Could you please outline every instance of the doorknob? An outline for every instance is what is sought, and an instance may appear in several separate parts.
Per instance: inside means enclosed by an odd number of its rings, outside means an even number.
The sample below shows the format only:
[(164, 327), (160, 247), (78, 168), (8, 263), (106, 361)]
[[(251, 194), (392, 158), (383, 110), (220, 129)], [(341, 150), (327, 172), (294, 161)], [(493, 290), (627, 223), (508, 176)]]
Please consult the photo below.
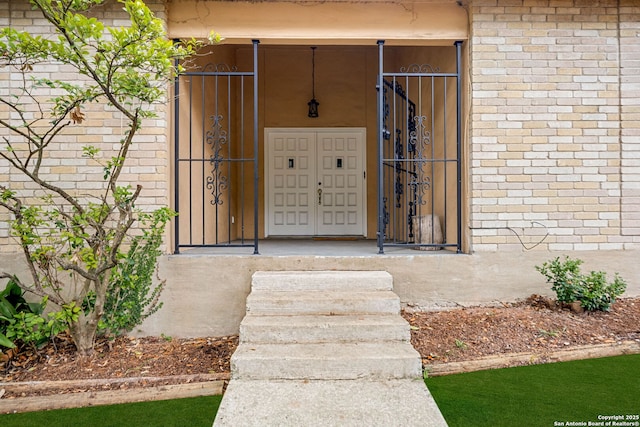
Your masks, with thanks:
[(317, 191), (318, 195), (318, 205), (322, 205), (322, 189), (320, 188), (319, 187)]

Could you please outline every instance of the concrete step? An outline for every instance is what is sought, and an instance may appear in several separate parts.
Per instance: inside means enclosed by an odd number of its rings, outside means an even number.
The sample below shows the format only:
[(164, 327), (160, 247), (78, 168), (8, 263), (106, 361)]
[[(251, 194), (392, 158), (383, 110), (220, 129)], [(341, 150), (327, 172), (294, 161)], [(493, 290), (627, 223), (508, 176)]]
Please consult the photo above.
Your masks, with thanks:
[(247, 298), (247, 314), (254, 315), (301, 315), (320, 314), (329, 315), (352, 314), (400, 314), (400, 301), (398, 296), (391, 291), (361, 291), (357, 292), (339, 291), (273, 291), (269, 290), (257, 291), (253, 290)]
[(421, 378), (422, 369), (420, 356), (408, 342), (383, 342), (379, 343), (327, 343), (305, 344), (262, 344), (244, 343), (239, 345), (231, 359), (232, 379), (276, 379), (311, 379), (343, 380), (368, 378), (379, 380), (394, 379)]
[(400, 300), (392, 290), (392, 277), (386, 272), (353, 272), (316, 271), (312, 272), (256, 272), (253, 277), (252, 291), (247, 300), (247, 314), (241, 325), (240, 344), (231, 358), (232, 378), (227, 388), (214, 423), (215, 427), (238, 426), (338, 426), (342, 427), (369, 426), (447, 426), (445, 421), (423, 381), (420, 356), (410, 343), (409, 326), (400, 315)]
[(410, 341), (410, 331), (409, 324), (400, 316), (396, 314), (382, 314), (376, 315), (365, 314), (361, 315), (316, 315), (294, 316), (265, 316), (249, 315), (245, 317), (240, 326), (240, 342), (255, 343), (300, 343), (355, 342)]
[(349, 381), (255, 381), (232, 380), (227, 388), (214, 423), (214, 427), (257, 427), (280, 426), (331, 427), (389, 427), (393, 426), (404, 427), (412, 426), (431, 427), (439, 427), (447, 425), (424, 382), (411, 380), (393, 380), (381, 382), (361, 380)]
[(258, 271), (252, 275), (252, 291), (266, 290), (279, 291), (311, 291), (315, 290), (332, 291), (363, 291), (392, 290), (393, 284), (392, 276), (384, 271)]

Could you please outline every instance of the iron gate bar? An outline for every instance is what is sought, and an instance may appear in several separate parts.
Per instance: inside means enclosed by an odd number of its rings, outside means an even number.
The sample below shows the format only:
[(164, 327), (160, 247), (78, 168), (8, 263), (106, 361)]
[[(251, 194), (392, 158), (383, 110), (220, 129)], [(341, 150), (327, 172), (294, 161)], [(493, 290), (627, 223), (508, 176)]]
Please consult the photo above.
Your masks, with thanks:
[[(444, 163), (444, 188), (447, 189), (447, 161), (446, 163), (447, 155), (447, 126), (444, 126), (443, 131), (443, 142), (444, 146), (443, 153), (445, 162)], [(447, 221), (443, 221), (442, 230), (443, 236), (446, 236), (447, 228)], [(443, 104), (444, 111), (447, 111), (447, 96), (445, 95), (443, 100)], [(444, 86), (444, 93), (447, 94), (447, 78), (445, 78), (443, 82)], [(444, 202), (444, 212), (447, 212), (448, 200), (446, 196)], [(432, 240), (434, 235), (434, 231), (432, 228)], [(433, 115), (432, 113), (432, 129), (433, 127)], [(433, 199), (433, 192), (432, 194), (432, 201)], [(432, 103), (433, 105), (433, 98)], [(459, 246), (458, 249), (459, 252)]]
[(258, 62), (258, 44), (261, 42), (255, 38), (252, 42), (254, 47), (253, 51), (254, 79), (254, 101), (253, 105), (254, 131), (254, 200), (254, 254), (259, 254), (258, 247), (259, 240), (258, 239), (259, 223), (258, 194), (259, 184), (258, 145)]
[[(174, 80), (174, 148), (175, 152), (174, 169), (175, 178), (174, 199), (175, 210), (180, 214), (180, 176), (182, 164), (188, 164), (189, 182), (189, 195), (188, 242), (181, 243), (182, 236), (179, 219), (175, 221), (175, 232), (174, 253), (179, 254), (180, 248), (199, 247), (254, 247), (253, 253), (258, 255), (258, 191), (259, 187), (258, 166), (258, 107), (257, 102), (258, 92), (258, 40), (252, 40), (253, 48), (253, 70), (249, 72), (241, 72), (230, 69), (222, 71), (218, 69), (209, 71), (205, 67), (203, 71), (188, 71), (176, 76)], [(228, 111), (232, 111), (232, 78), (239, 78), (240, 100), (244, 106), (245, 78), (253, 78), (253, 157), (244, 157), (245, 149), (245, 132), (241, 131), (238, 136), (241, 156), (237, 158), (225, 158), (219, 155), (223, 145), (236, 136), (232, 134), (231, 119), (227, 130), (218, 125), (223, 116), (218, 114), (218, 100), (219, 86), (218, 76), (227, 78), (226, 88), (227, 92), (226, 106)], [(200, 76), (202, 84), (202, 127), (201, 158), (193, 158), (193, 126), (189, 126), (189, 137), (188, 158), (180, 158), (180, 81), (181, 77), (188, 79), (190, 105), (193, 105), (193, 79)], [(244, 236), (245, 206), (244, 202), (245, 186), (240, 184), (240, 199), (239, 206), (240, 218), (239, 243), (231, 242), (233, 218), (231, 207), (234, 182), (232, 178), (233, 165), (239, 165), (241, 178), (244, 176), (245, 166), (247, 162), (253, 162), (254, 166), (253, 192), (254, 236), (251, 244), (247, 244)], [(202, 243), (194, 243), (193, 192), (193, 164), (202, 164), (201, 173), (204, 180), (202, 184)], [(215, 103), (214, 107), (215, 113), (208, 116), (214, 123), (208, 132), (205, 128), (206, 105), (205, 100), (205, 77), (214, 77)], [(206, 207), (206, 189), (210, 189), (216, 218), (214, 226), (215, 243), (207, 243), (205, 233), (207, 228)], [(220, 243), (220, 213), (219, 208), (222, 203), (220, 190), (229, 195), (227, 214), (227, 243)], [(245, 122), (244, 109), (240, 106), (240, 129), (244, 129)], [(220, 176), (220, 170), (225, 164), (228, 171), (228, 176)], [(188, 114), (189, 123), (193, 123), (193, 109), (189, 107)], [(205, 173), (205, 162), (213, 166), (210, 174)], [(206, 149), (210, 145), (213, 152), (207, 159)], [(230, 155), (232, 150), (229, 144), (227, 149)]]
[(457, 144), (457, 155), (458, 159), (457, 170), (457, 185), (458, 201), (457, 212), (458, 220), (457, 224), (458, 246), (457, 252), (462, 253), (462, 187), (462, 124), (462, 82), (461, 71), (462, 41), (457, 41), (453, 44), (456, 46), (456, 62), (457, 66), (456, 70), (457, 76), (457, 100), (457, 136), (456, 140)]
[(377, 194), (378, 192), (377, 215), (377, 243), (379, 250), (379, 254), (384, 254), (384, 206), (383, 195), (384, 187), (383, 164), (382, 160), (383, 156), (383, 151), (384, 129), (382, 125), (384, 114), (384, 95), (383, 87), (384, 83), (383, 70), (383, 52), (384, 40), (378, 40), (378, 58), (379, 56), (377, 91), (378, 91), (377, 104), (378, 109), (377, 114), (377, 124), (378, 130), (377, 134), (378, 176)]
[[(378, 162), (378, 219), (377, 241), (380, 255), (384, 253), (384, 246), (426, 246), (438, 248), (455, 247), (458, 253), (462, 252), (462, 118), (461, 41), (455, 42), (456, 56), (456, 73), (442, 72), (427, 65), (414, 64), (395, 73), (384, 73), (384, 40), (378, 40), (379, 55), (377, 88), (378, 92), (377, 104), (378, 130), (377, 140)], [(441, 243), (434, 243), (436, 227), (432, 225), (430, 243), (417, 242), (414, 233), (414, 219), (422, 216), (424, 190), (430, 191), (430, 207), (425, 214), (435, 216), (436, 191), (443, 193), (443, 222), (442, 233), (445, 240)], [(450, 78), (456, 78), (456, 136), (455, 159), (449, 157), (448, 142), (449, 123), (454, 124), (447, 118), (449, 83)], [(455, 187), (456, 243), (446, 243), (449, 202), (455, 199), (452, 191), (448, 191), (449, 163), (455, 163), (456, 183)], [(435, 101), (436, 79), (443, 92), (441, 137), (434, 139), (436, 108)], [(412, 102), (408, 97), (417, 90), (410, 88), (410, 78), (417, 79), (418, 110), (415, 115), (410, 112)], [(422, 111), (425, 106), (422, 98), (425, 87), (430, 97), (430, 129), (426, 128), (427, 115)], [(397, 95), (403, 99), (403, 109), (397, 108)], [(385, 141), (394, 147), (385, 156)], [(423, 150), (427, 149), (431, 143), (430, 157), (423, 155)], [(436, 159), (436, 142), (443, 155)], [(387, 87), (391, 88), (391, 101), (387, 102)], [(430, 85), (423, 87), (424, 79), (430, 79)], [(393, 172), (386, 177), (385, 169)], [(399, 80), (404, 81), (404, 88), (399, 84)], [(436, 184), (436, 171), (440, 183)]]
[[(178, 210), (179, 185), (178, 160), (178, 146), (179, 124), (178, 115), (175, 113), (174, 122), (174, 200), (174, 209), (176, 213)], [(179, 77), (177, 73), (174, 79), (174, 112), (179, 110), (179, 104), (178, 100), (180, 96), (179, 83)], [(174, 245), (173, 252), (177, 254), (179, 251), (179, 245), (180, 233), (177, 219), (174, 219)], [(174, 61), (174, 68), (178, 69), (179, 62), (177, 58)], [(174, 39), (174, 43), (178, 42)]]

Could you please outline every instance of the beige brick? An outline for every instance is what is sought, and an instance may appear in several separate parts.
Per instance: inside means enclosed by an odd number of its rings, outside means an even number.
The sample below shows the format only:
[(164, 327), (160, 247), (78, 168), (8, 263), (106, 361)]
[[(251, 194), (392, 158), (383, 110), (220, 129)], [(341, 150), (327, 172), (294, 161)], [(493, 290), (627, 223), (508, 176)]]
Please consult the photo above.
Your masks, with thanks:
[[(82, 126), (71, 126), (65, 130), (65, 139), (56, 144), (58, 149), (48, 154), (41, 172), (43, 178), (60, 180), (60, 184), (71, 192), (81, 195), (90, 190), (98, 190), (104, 187), (101, 166), (90, 160), (82, 157), (79, 147), (90, 144), (104, 149), (97, 158), (106, 159), (114, 155), (104, 141), (117, 143), (121, 136), (121, 115), (103, 104), (88, 104), (82, 107), (87, 119)], [(12, 18), (3, 22), (3, 9), (10, 2), (3, 2), (0, 6), (0, 21), (6, 26), (11, 26), (17, 29), (27, 26), (31, 33), (48, 35), (50, 31), (38, 11), (32, 11), (27, 1), (16, 1), (11, 3)], [(163, 142), (154, 146), (151, 151), (156, 157), (155, 162), (166, 162), (167, 155), (160, 154), (165, 146), (168, 123), (162, 119), (145, 122), (145, 126), (153, 128), (144, 130), (142, 134), (149, 133), (151, 137), (158, 141), (162, 138)], [(162, 180), (163, 194), (155, 194), (150, 197), (141, 197), (139, 207), (152, 206), (159, 200), (167, 201), (166, 170), (166, 165), (157, 164), (152, 167), (153, 175), (162, 176), (155, 181)], [(70, 68), (59, 64), (34, 66), (33, 76), (59, 77), (60, 78), (77, 77)], [(11, 183), (13, 189), (26, 192), (37, 187), (13, 173), (2, 181)], [(121, 5), (114, 3), (100, 9), (103, 17), (109, 15), (112, 22), (123, 17)], [(0, 214), (0, 251), (7, 252), (7, 246), (14, 252), (16, 247), (2, 233), (4, 222)], [(148, 3), (156, 10), (162, 12), (165, 6), (159, 0)], [(0, 82), (14, 79), (8, 75), (4, 70), (0, 70)], [(51, 95), (48, 90), (40, 89), (34, 94), (47, 98)], [(150, 182), (148, 188), (160, 187), (158, 183)], [(0, 161), (0, 173), (3, 169), (3, 165)], [(157, 111), (167, 110), (164, 106)], [(138, 178), (136, 173), (131, 179)], [(30, 111), (36, 111), (33, 106)], [(28, 117), (36, 117), (32, 114)]]

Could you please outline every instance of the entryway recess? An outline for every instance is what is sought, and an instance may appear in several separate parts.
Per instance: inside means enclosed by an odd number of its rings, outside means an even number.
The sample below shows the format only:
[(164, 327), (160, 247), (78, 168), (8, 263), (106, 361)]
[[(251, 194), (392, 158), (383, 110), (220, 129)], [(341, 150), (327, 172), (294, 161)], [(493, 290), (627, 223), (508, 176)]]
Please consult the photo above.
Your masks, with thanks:
[(366, 236), (366, 128), (266, 128), (265, 133), (265, 233), (266, 237), (281, 236)]
[[(179, 214), (175, 221), (174, 252), (197, 247), (250, 247), (258, 254), (258, 239), (266, 237), (373, 237), (373, 220), (379, 253), (391, 245), (462, 252), (462, 42), (432, 50), (420, 46), (387, 47), (379, 40), (377, 71), (374, 55), (363, 54), (359, 69), (366, 80), (354, 85), (364, 107), (362, 115), (343, 122), (334, 118), (325, 123), (345, 123), (344, 127), (305, 127), (308, 122), (288, 116), (286, 104), (280, 96), (267, 111), (282, 113), (259, 119), (259, 112), (275, 95), (259, 85), (258, 40), (250, 46), (233, 46), (216, 56), (211, 51), (199, 56), (176, 78), (174, 92), (174, 208)], [(370, 170), (365, 170), (367, 156), (371, 161)], [(371, 100), (377, 88), (376, 105)]]

